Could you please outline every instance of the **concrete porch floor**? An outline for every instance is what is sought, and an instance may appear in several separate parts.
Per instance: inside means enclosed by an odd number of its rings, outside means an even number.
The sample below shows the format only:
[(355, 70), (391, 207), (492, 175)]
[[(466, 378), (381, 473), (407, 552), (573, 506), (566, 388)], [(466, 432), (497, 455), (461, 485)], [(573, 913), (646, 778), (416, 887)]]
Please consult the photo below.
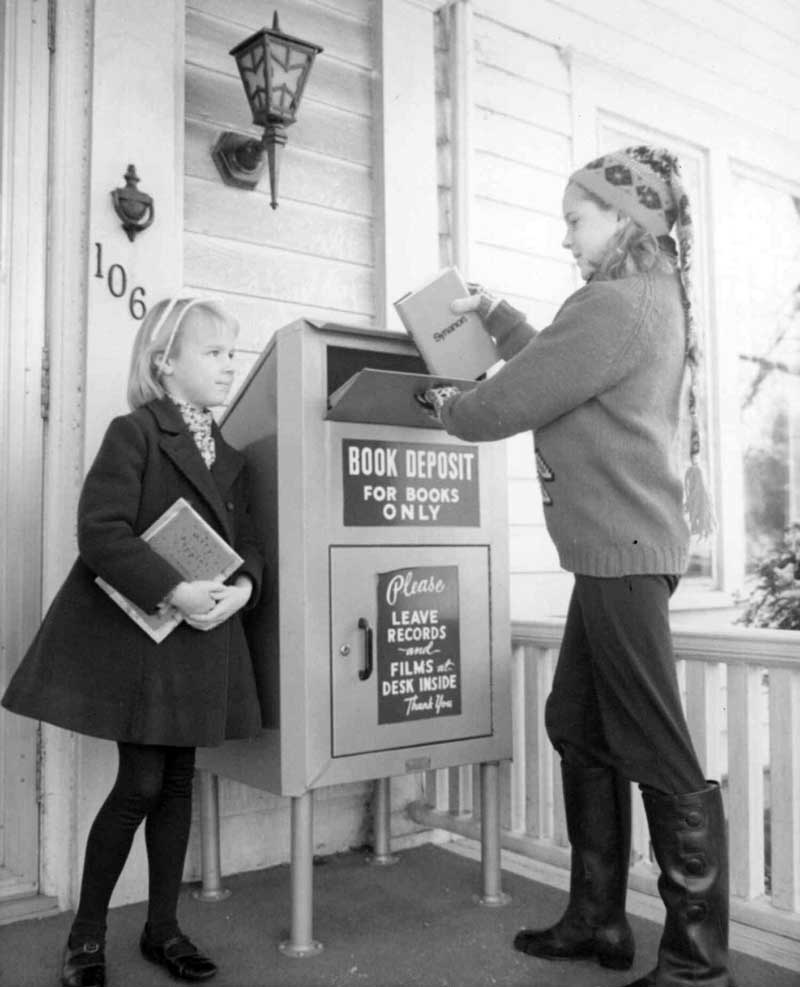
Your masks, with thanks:
[[(480, 906), (481, 874), (477, 848), (468, 840), (445, 845), (428, 844), (401, 852), (395, 866), (367, 866), (365, 854), (354, 852), (321, 859), (314, 869), (314, 936), (324, 944), (323, 952), (299, 960), (282, 955), (277, 946), (288, 934), (290, 907), (289, 865), (225, 877), (224, 884), (233, 894), (215, 904), (196, 901), (189, 886), (183, 888), (179, 916), (183, 929), (221, 966), (215, 987), (523, 987), (614, 987), (628, 983), (653, 967), (660, 933), (660, 922), (631, 915), (637, 942), (637, 958), (631, 972), (605, 971), (592, 962), (554, 963), (522, 956), (510, 947), (514, 932), (524, 926), (546, 926), (560, 915), (566, 900), (565, 890), (527, 877), (525, 860), (503, 852), (503, 890), (512, 896), (509, 905), (495, 908)], [(0, 983), (5, 987), (53, 987), (59, 983), (60, 956), (73, 915), (66, 913), (0, 926)], [(145, 918), (144, 902), (113, 909), (109, 917), (107, 987), (163, 987), (175, 983), (164, 970), (147, 963), (138, 953), (138, 937)], [(790, 969), (735, 951), (732, 964), (738, 987), (800, 987), (800, 968)], [(772, 957), (767, 943), (761, 956)], [(648, 914), (646, 907), (630, 909)]]

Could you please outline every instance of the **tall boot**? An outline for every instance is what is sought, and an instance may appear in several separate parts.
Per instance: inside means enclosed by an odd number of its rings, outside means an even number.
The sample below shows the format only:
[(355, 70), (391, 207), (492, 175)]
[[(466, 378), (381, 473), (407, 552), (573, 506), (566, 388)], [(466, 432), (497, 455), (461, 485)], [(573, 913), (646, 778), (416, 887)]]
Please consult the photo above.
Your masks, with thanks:
[(654, 854), (660, 868), (659, 891), (666, 907), (666, 922), (659, 949), (657, 967), (643, 978), (637, 980), (627, 987), (732, 987), (728, 966), (728, 874), (727, 843), (721, 792), (718, 784), (712, 781), (706, 789), (686, 795), (669, 795), (646, 788), (642, 789)]
[(628, 969), (633, 961), (635, 949), (632, 931), (625, 915), (625, 903), (630, 855), (631, 821), (630, 783), (614, 770), (604, 766), (587, 768), (562, 761), (562, 777), (568, 836), (572, 847), (569, 902), (565, 913), (554, 926), (541, 930), (521, 930), (514, 939), (515, 948), (530, 955), (550, 959), (592, 958), (605, 968)]

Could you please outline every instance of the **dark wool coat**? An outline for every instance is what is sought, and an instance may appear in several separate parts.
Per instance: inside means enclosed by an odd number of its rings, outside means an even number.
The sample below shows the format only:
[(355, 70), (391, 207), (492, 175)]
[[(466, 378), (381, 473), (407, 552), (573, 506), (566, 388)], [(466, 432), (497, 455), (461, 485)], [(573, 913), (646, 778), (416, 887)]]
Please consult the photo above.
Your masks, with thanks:
[(98, 574), (147, 612), (153, 611), (182, 577), (138, 536), (180, 497), (187, 499), (203, 518), (235, 548), (245, 561), (239, 571), (253, 579), (252, 607), (260, 591), (264, 564), (249, 520), (244, 456), (226, 444), (215, 424), (216, 462), (208, 470), (175, 404), (163, 398), (113, 420), (83, 486), (78, 511), (79, 556), (50, 607), (37, 634), (4, 695), (2, 704), (12, 711), (88, 735), (132, 743), (189, 746), (216, 746), (227, 738), (243, 738), (259, 733), (261, 721), (252, 665), (239, 614), (210, 631), (199, 631), (183, 623), (157, 645), (93, 581)]

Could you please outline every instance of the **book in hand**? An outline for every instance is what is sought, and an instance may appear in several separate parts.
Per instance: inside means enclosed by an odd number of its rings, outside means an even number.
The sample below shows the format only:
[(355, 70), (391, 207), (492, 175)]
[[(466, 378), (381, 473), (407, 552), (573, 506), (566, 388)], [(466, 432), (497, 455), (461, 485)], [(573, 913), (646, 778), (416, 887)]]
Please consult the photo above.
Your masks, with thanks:
[(483, 327), (480, 317), (473, 311), (455, 315), (450, 308), (450, 303), (469, 294), (465, 283), (456, 267), (448, 267), (419, 288), (404, 295), (393, 304), (406, 329), (416, 344), (430, 373), (440, 376), (476, 380), (499, 360), (492, 340)]
[[(140, 536), (155, 551), (178, 571), (185, 581), (208, 580), (222, 582), (235, 572), (244, 561), (227, 542), (202, 518), (186, 500), (180, 498)], [(148, 614), (99, 576), (94, 580), (134, 622), (158, 644), (184, 619), (175, 608), (167, 607)]]

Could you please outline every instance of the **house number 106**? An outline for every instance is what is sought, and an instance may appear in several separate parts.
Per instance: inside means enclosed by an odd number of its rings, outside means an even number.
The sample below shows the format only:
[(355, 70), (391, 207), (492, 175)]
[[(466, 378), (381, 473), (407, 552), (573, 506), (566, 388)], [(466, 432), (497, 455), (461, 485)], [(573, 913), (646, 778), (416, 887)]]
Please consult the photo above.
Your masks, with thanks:
[[(127, 291), (128, 281), (127, 273), (124, 267), (118, 263), (111, 264), (105, 273), (103, 271), (102, 246), (101, 242), (95, 242), (96, 254), (96, 268), (94, 277), (106, 280), (109, 291), (113, 297), (118, 298), (124, 297)], [(144, 300), (146, 292), (142, 286), (136, 286), (131, 289), (128, 299), (128, 308), (131, 315), (135, 320), (142, 320), (148, 310)]]

